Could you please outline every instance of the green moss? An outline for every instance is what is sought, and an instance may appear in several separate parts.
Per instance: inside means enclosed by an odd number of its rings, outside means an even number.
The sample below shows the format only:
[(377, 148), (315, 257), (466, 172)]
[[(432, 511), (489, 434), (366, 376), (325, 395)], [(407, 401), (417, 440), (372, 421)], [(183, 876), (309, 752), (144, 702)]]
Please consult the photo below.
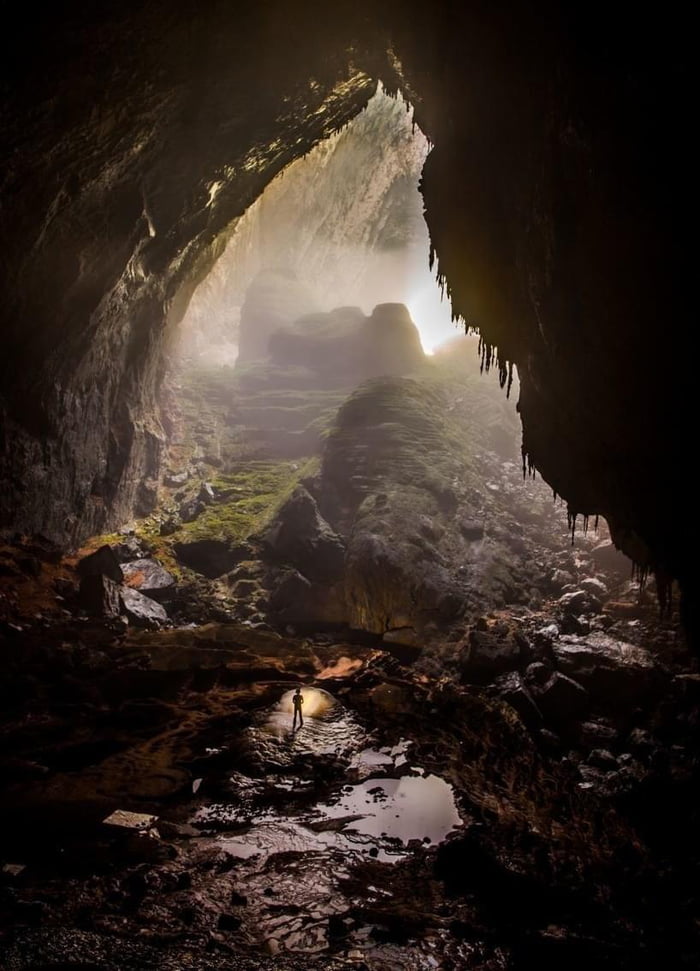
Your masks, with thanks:
[(301, 478), (312, 473), (318, 463), (317, 459), (297, 461), (256, 461), (243, 463), (233, 472), (219, 475), (211, 482), (215, 488), (227, 497), (225, 501), (211, 504), (191, 523), (184, 524), (168, 539), (170, 543), (206, 539), (221, 539), (232, 542), (241, 542), (261, 529), (290, 494)]
[(392, 481), (412, 483), (437, 493), (444, 491), (446, 484), (457, 475), (463, 475), (471, 459), (468, 436), (461, 425), (451, 417), (450, 398), (439, 384), (411, 379), (378, 379), (365, 383), (347, 399), (327, 437), (324, 467), (333, 469), (336, 476), (361, 477), (369, 488), (378, 488)]

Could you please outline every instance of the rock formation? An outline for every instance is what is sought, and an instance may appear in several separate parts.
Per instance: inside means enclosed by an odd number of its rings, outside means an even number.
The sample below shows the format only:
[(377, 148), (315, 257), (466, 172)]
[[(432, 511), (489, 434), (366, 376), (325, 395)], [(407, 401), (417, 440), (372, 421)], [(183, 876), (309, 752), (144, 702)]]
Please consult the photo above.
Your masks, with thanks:
[[(672, 584), (681, 586), (684, 627), (697, 643), (697, 535), (687, 422), (694, 413), (694, 387), (679, 371), (693, 309), (691, 32), (673, 10), (552, 3), (318, 3), (72, 2), (17, 9), (5, 27), (0, 124), (3, 351), (0, 361), (0, 735), (0, 965), (18, 969), (83, 964), (115, 971), (145, 968), (343, 968), (358, 961), (385, 967), (657, 969), (698, 965), (698, 668), (676, 626)], [(357, 349), (367, 320), (344, 310), (342, 335), (318, 339), (335, 315), (297, 317), (348, 298), (267, 315), (265, 337), (240, 367), (168, 370), (179, 322), (246, 213), (278, 174), (362, 114), (381, 82), (388, 93), (401, 93), (431, 148), (420, 181), (435, 270), (459, 319), (479, 332), (482, 367), (496, 371), (504, 390), (494, 399), (444, 360), (422, 361), (410, 339), (396, 373), (336, 372), (325, 353), (333, 345)], [(425, 786), (449, 794), (447, 824), (436, 838), (424, 822), (394, 836), (391, 800), (420, 808)], [(282, 700), (296, 684), (322, 698), (321, 715), (292, 738)], [(502, 408), (514, 381), (524, 438)], [(378, 222), (370, 228), (378, 250), (396, 235)], [(396, 309), (388, 313), (405, 339), (412, 329)], [(383, 349), (380, 370), (400, 357)]]
[[(415, 108), (417, 122), (434, 146), (421, 181), (431, 239), (456, 312), (482, 330), (486, 359), (519, 366), (526, 455), (577, 513), (606, 515), (617, 541), (639, 563), (691, 590), (694, 572), (687, 532), (692, 498), (673, 422), (689, 410), (687, 383), (676, 378), (674, 362), (690, 304), (687, 237), (682, 230), (690, 153), (672, 150), (687, 129), (684, 45), (666, 59), (670, 24), (606, 14), (604, 32), (590, 12), (548, 5), (536, 14), (515, 0), (503, 16), (473, 7), (437, 11), (420, 4), (367, 10), (361, 3), (318, 19), (313, 3), (297, 9), (292, 24), (284, 5), (238, 19), (218, 4), (173, 9), (154, 0), (94, 17), (58, 9), (43, 25), (19, 22), (15, 50), (8, 56), (4, 137), (4, 282), (2, 521), (65, 540), (79, 538), (153, 501), (148, 481), (156, 472), (163, 439), (156, 404), (163, 338), (181, 316), (193, 288), (219, 254), (226, 232), (277, 171), (359, 113), (382, 78), (388, 90), (402, 89)], [(637, 55), (648, 43), (661, 50), (662, 69)]]

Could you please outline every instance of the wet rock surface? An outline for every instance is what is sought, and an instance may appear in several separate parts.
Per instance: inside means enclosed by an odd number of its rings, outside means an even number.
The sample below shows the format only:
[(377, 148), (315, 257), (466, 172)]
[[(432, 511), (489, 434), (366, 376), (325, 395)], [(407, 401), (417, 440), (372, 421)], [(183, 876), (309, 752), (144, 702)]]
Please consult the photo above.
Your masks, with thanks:
[[(464, 641), (498, 660), (472, 680), (467, 662), (458, 685), (448, 673), (466, 649), (457, 642), (442, 643), (443, 676), (437, 676), (435, 655), (400, 660), (380, 641), (364, 646), (321, 633), (305, 640), (239, 624), (138, 632), (87, 619), (32, 623), (3, 636), (3, 793), (0, 811), (2, 962), (8, 969), (58, 965), (78, 958), (108, 969), (139, 967), (342, 967), (450, 967), (517, 968), (583, 960), (607, 967), (653, 967), (662, 957), (698, 954), (690, 880), (696, 820), (698, 677), (670, 627), (659, 626), (653, 606), (637, 622), (626, 619), (587, 640), (559, 632), (554, 597), (549, 609), (498, 608), (477, 622)], [(573, 645), (604, 658), (603, 665), (627, 679), (630, 659), (664, 673), (657, 692), (624, 696), (615, 706), (576, 680), (566, 654)], [(290, 695), (296, 683), (305, 695), (304, 726), (293, 733)]]
[[(632, 578), (630, 561), (610, 553), (606, 527), (577, 534), (542, 482), (521, 476), (515, 422), (497, 386), (487, 387), (465, 361), (463, 343), (410, 374), (314, 394), (308, 376), (263, 363), (233, 376), (226, 368), (196, 385), (202, 423), (170, 442), (174, 465), (161, 484), (157, 511), (67, 557), (42, 541), (16, 537), (0, 550), (5, 719), (2, 724), (4, 791), (0, 813), (0, 911), (11, 930), (0, 939), (4, 962), (21, 969), (70, 961), (79, 952), (99, 967), (265, 967), (319, 967), (515, 969), (580, 962), (606, 967), (656, 967), (672, 936), (680, 954), (696, 954), (693, 893), (686, 886), (694, 855), (698, 676), (673, 615), (660, 618), (653, 585)], [(293, 733), (289, 694), (300, 683), (306, 698), (304, 727)], [(247, 451), (263, 425), (269, 432), (256, 459)], [(651, 902), (661, 895), (670, 903), (661, 913)], [(301, 440), (319, 452), (299, 455)]]

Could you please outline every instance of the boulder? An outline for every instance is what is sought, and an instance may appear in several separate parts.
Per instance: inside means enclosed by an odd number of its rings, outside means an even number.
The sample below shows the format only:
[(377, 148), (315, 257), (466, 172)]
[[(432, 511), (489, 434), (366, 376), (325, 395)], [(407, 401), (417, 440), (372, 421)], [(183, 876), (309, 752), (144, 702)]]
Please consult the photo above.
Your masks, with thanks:
[[(463, 600), (445, 568), (433, 559), (417, 554), (417, 549), (400, 534), (395, 533), (385, 520), (365, 519), (361, 526), (356, 526), (351, 535), (346, 561), (345, 578), (345, 593), (349, 614), (349, 623), (353, 628), (381, 634), (388, 630), (410, 627), (423, 627), (425, 623), (438, 617), (444, 621), (456, 616), (463, 611)], [(365, 528), (365, 523), (378, 529)]]
[(119, 563), (122, 564), (147, 556), (149, 551), (143, 542), (136, 535), (127, 535), (121, 542), (111, 547)]
[(270, 594), (270, 607), (274, 612), (282, 614), (295, 605), (306, 600), (311, 590), (311, 582), (296, 570), (286, 570), (281, 573)]
[(572, 592), (566, 593), (560, 597), (557, 603), (558, 607), (562, 614), (577, 617), (582, 614), (591, 614), (600, 612), (602, 606), (599, 600), (592, 594), (584, 589), (579, 589)]
[(129, 587), (123, 586), (119, 590), (119, 594), (123, 611), (134, 625), (151, 629), (155, 629), (168, 622), (168, 616), (164, 608), (154, 600)]
[(210, 505), (216, 501), (216, 493), (212, 485), (207, 482), (203, 482), (198, 493), (197, 498), (199, 502), (205, 505)]
[(578, 729), (578, 739), (581, 745), (587, 748), (608, 748), (617, 742), (619, 736), (617, 730), (609, 724), (596, 720), (588, 720), (581, 723)]
[(557, 667), (565, 674), (574, 678), (586, 687), (596, 701), (611, 706), (640, 703), (648, 698), (659, 685), (659, 671), (651, 655), (643, 648), (617, 640), (602, 632), (594, 632), (583, 638), (565, 634), (553, 647)]
[(539, 661), (535, 661), (527, 666), (525, 673), (525, 679), (529, 686), (543, 686), (551, 676), (553, 670), (549, 666)]
[(365, 338), (368, 376), (373, 375), (402, 374), (409, 373), (421, 365), (425, 359), (418, 331), (407, 307), (401, 303), (385, 303), (376, 305), (365, 325)]
[(88, 574), (80, 580), (79, 596), (80, 604), (89, 615), (94, 617), (111, 618), (119, 617), (121, 611), (120, 594), (121, 588), (119, 584), (103, 574), (92, 575)]
[(530, 728), (539, 728), (542, 723), (542, 714), (518, 672), (510, 672), (497, 678), (493, 683), (498, 696), (516, 711), (526, 726)]
[(608, 749), (598, 748), (591, 751), (586, 761), (592, 767), (605, 771), (614, 771), (619, 768), (617, 759)]
[(587, 691), (578, 682), (556, 671), (534, 694), (537, 705), (545, 717), (556, 722), (567, 722), (577, 719), (589, 706), (589, 697)]
[(591, 594), (599, 600), (603, 601), (607, 598), (609, 591), (605, 583), (601, 580), (595, 577), (588, 577), (579, 583), (580, 588)]
[(467, 642), (463, 645), (460, 657), (460, 664), (463, 681), (485, 684), (500, 675), (519, 666), (521, 658), (521, 649), (517, 642), (508, 635), (499, 636), (489, 631), (471, 630), (468, 636)]
[(80, 577), (104, 575), (116, 583), (122, 583), (123, 575), (117, 556), (111, 547), (105, 544), (91, 554), (81, 559), (77, 564), (77, 570)]
[(166, 536), (174, 534), (179, 528), (181, 524), (179, 517), (176, 515), (171, 515), (159, 525), (159, 534), (162, 536)]
[(121, 565), (126, 585), (144, 594), (157, 600), (167, 599), (172, 594), (175, 584), (175, 578), (157, 560), (150, 558), (144, 558)]
[(203, 512), (206, 507), (204, 503), (198, 498), (192, 498), (184, 502), (179, 508), (178, 513), (180, 520), (184, 523), (193, 522)]
[(561, 590), (567, 585), (573, 583), (575, 579), (572, 574), (560, 569), (556, 569), (552, 574), (550, 583), (552, 587), (557, 590)]
[(345, 547), (341, 539), (321, 515), (314, 499), (303, 486), (298, 486), (260, 537), (264, 549), (273, 559), (288, 562), (298, 569), (305, 577), (332, 582), (340, 579), (343, 574), (345, 558)]

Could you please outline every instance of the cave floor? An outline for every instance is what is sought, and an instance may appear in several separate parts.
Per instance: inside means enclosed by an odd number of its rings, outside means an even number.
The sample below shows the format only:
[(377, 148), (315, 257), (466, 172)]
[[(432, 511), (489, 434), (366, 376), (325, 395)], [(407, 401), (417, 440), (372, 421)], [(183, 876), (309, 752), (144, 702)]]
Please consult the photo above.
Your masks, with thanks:
[[(2, 724), (4, 792), (0, 809), (0, 957), (7, 970), (53, 967), (132, 968), (401, 968), (658, 967), (663, 955), (676, 967), (696, 967), (698, 898), (693, 884), (697, 861), (697, 675), (678, 667), (672, 691), (634, 715), (638, 743), (649, 750), (600, 769), (576, 755), (575, 743), (552, 750), (546, 731), (534, 732), (489, 687), (431, 678), (382, 647), (332, 636), (284, 637), (229, 624), (125, 635), (100, 622), (66, 622), (5, 638), (6, 689), (15, 700)], [(289, 691), (301, 682), (309, 705), (303, 729), (292, 733)]]

